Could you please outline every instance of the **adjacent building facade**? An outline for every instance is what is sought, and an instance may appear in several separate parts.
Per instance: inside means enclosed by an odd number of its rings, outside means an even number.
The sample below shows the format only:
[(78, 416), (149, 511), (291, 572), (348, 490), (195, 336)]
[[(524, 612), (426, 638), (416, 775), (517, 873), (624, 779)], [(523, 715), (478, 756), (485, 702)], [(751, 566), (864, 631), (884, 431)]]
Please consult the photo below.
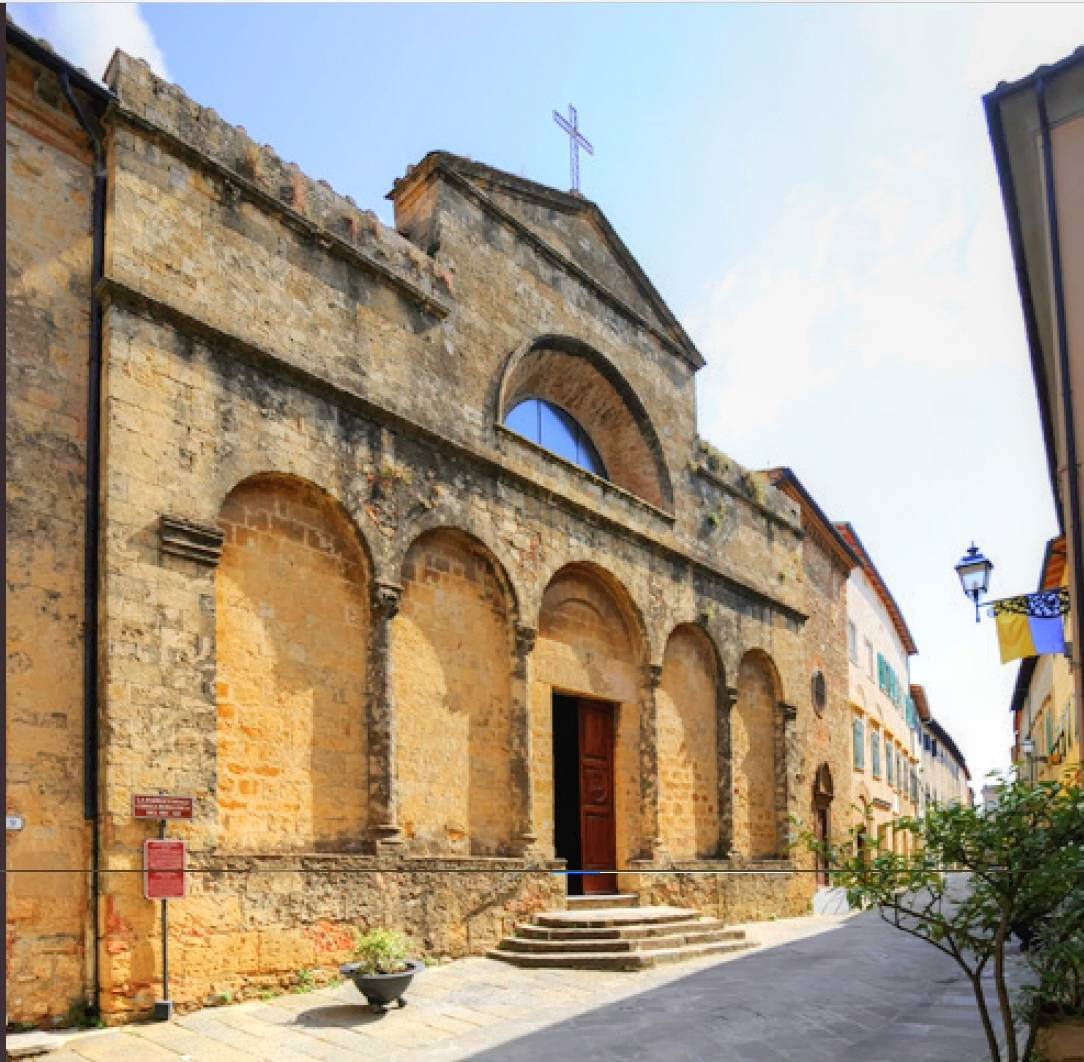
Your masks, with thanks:
[[(1012, 761), (1018, 765), (1022, 776), (1033, 781), (1055, 781), (1068, 782), (1079, 777), (1081, 766), (1081, 744), (1074, 704), (1072, 672), (1067, 654), (1045, 654), (1021, 660), (1011, 703), (1014, 739)], [(1047, 543), (1037, 590), (1048, 590), (1067, 584), (1065, 536), (1058, 536)]]
[[(1050, 478), (1064, 549), (1063, 577), (1071, 608), (1066, 626), (1072, 691), (1072, 725), (1063, 728), (1073, 735), (1075, 763), (1080, 763), (1084, 728), (1084, 412), (1084, 199), (1079, 192), (1084, 183), (1084, 47), (1067, 58), (1013, 83), (1003, 83), (985, 97), (987, 120), (1001, 187), (1025, 325)], [(1055, 699), (1053, 675), (1048, 684), (1041, 673), (1038, 691)], [(1056, 660), (1029, 666), (1029, 672), (1056, 666)], [(1018, 683), (1013, 710), (1027, 698)], [(1061, 721), (1062, 705), (1053, 704), (1055, 726)], [(1042, 697), (1038, 706), (1028, 705), (1030, 712), (1042, 713)], [(1046, 722), (1035, 746), (1043, 747)], [(1024, 720), (1025, 731), (1035, 719)], [(1032, 679), (1021, 672), (1026, 686)], [(1070, 755), (1056, 752), (1065, 761)]]
[[(118, 52), (101, 87), (8, 23), (8, 220), (8, 812), (23, 825), (8, 837), (8, 1018), (36, 1022), (88, 1004), (113, 1022), (147, 1013), (159, 990), (159, 910), (143, 896), (142, 849), (158, 825), (132, 816), (135, 794), (190, 795), (195, 817), (168, 830), (188, 843), (189, 893), (170, 914), (172, 997), (181, 1008), (294, 983), (300, 970), (329, 971), (348, 954), (359, 925), (405, 928), (423, 952), (457, 956), (486, 950), (530, 911), (563, 904), (568, 890), (635, 891), (644, 901), (676, 900), (733, 921), (807, 911), (815, 877), (789, 846), (792, 817), (843, 831), (851, 796), (850, 719), (856, 703), (881, 742), (863, 797), (879, 816), (907, 808), (910, 750), (894, 693), (906, 683), (906, 646), (855, 555), (793, 482), (746, 471), (697, 437), (692, 381), (703, 359), (595, 204), (447, 153), (430, 153), (393, 186), (394, 230)], [(846, 621), (855, 574), (867, 580), (853, 611), (896, 677), (877, 688), (846, 663)], [(674, 875), (680, 870), (742, 870), (742, 875)]]
[(851, 572), (847, 585), (847, 639), (852, 740), (852, 792), (866, 824), (869, 843), (906, 854), (910, 837), (891, 828), (893, 818), (915, 815), (919, 808), (918, 772), (919, 762), (918, 723), (916, 708), (910, 696), (909, 659), (918, 650), (900, 609), (852, 525), (838, 522), (835, 528), (858, 559), (859, 565)]
[(911, 699), (916, 709), (920, 727), (919, 739), (921, 746), (920, 761), (918, 773), (919, 814), (924, 813), (927, 808), (939, 805), (971, 805), (975, 799), (970, 787), (970, 774), (965, 760), (951, 736), (932, 714), (925, 690), (921, 685), (911, 685)]

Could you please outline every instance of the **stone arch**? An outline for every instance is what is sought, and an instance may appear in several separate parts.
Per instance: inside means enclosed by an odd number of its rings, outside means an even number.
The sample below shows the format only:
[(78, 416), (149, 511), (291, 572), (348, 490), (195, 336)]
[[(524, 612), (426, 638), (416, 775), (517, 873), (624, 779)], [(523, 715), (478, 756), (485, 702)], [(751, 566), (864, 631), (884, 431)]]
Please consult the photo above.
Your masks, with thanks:
[(477, 547), (491, 556), (495, 573), (509, 599), (510, 614), (514, 621), (519, 621), (526, 611), (525, 593), (516, 576), (517, 570), (513, 554), (504, 541), (492, 535), (491, 525), (475, 517), (466, 507), (439, 504), (417, 518), (407, 521), (397, 533), (389, 550), (388, 570), (401, 577), (409, 550), (427, 532), (447, 530), (474, 541)]
[(218, 519), (224, 534), (222, 556), (215, 575), (218, 841), (225, 847), (244, 851), (357, 850), (363, 848), (368, 809), (367, 716), (366, 671), (370, 637), (370, 591), (372, 565), (364, 539), (340, 503), (310, 481), (283, 474), (260, 474), (241, 481), (225, 496)]
[(419, 854), (511, 855), (518, 811), (510, 797), (513, 786), (512, 698), (514, 597), (508, 576), (487, 545), (458, 528), (438, 527), (421, 532), (405, 553), (401, 578), (403, 589), (399, 612), (391, 623), (393, 695), (396, 711), (396, 782), (403, 839)]
[(554, 808), (553, 712), (555, 695), (585, 698), (614, 705), (614, 793), (617, 865), (622, 865), (641, 849), (640, 722), (648, 659), (648, 642), (641, 615), (621, 582), (598, 565), (579, 562), (565, 565), (553, 574), (543, 594), (538, 623), (538, 636), (531, 660), (529, 708), (533, 741), (533, 765), (534, 817), (541, 840), (547, 847), (553, 839)]
[(544, 399), (566, 411), (584, 429), (598, 451), (611, 481), (659, 508), (673, 512), (674, 500), (672, 484), (661, 441), (641, 400), (622, 373), (597, 350), (577, 338), (561, 335), (543, 335), (515, 349), (506, 361), (498, 378), (492, 414), (498, 424), (518, 401), (530, 397)]
[(778, 671), (771, 657), (761, 649), (751, 649), (743, 655), (738, 669), (737, 698), (731, 718), (731, 733), (733, 772), (733, 848), (747, 858), (770, 858), (778, 855), (781, 847), (780, 819), (786, 804), (783, 764), (781, 689)]
[(723, 686), (722, 671), (715, 645), (700, 625), (683, 623), (674, 629), (667, 640), (657, 698), (657, 709), (660, 835), (665, 849), (675, 860), (718, 857), (720, 841), (720, 691)]

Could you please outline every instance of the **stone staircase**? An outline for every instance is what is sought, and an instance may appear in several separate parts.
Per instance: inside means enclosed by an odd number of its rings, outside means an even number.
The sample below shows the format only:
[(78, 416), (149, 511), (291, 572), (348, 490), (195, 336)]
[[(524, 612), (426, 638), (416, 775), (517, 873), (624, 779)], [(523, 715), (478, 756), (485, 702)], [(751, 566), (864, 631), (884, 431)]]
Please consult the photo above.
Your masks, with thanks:
[(637, 897), (630, 895), (568, 897), (568, 910), (536, 913), (531, 922), (517, 925), (513, 935), (505, 938), (487, 956), (522, 967), (589, 969), (631, 971), (696, 957), (744, 950), (755, 946), (742, 930), (730, 929), (716, 919), (703, 916), (694, 910), (670, 906), (637, 906)]

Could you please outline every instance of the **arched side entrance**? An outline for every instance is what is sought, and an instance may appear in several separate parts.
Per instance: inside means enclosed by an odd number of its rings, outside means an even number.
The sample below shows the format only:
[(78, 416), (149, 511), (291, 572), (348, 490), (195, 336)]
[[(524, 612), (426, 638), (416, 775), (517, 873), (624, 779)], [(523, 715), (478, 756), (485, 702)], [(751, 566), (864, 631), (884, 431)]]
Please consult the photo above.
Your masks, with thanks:
[[(543, 596), (536, 647), (532, 655), (531, 710), (535, 772), (535, 821), (543, 842), (551, 838), (556, 857), (566, 859), (570, 870), (606, 870), (625, 864), (641, 847), (640, 719), (644, 672), (645, 640), (632, 602), (616, 579), (592, 565), (572, 565), (556, 573)], [(570, 892), (616, 891), (614, 876), (571, 877)]]
[(674, 630), (667, 643), (657, 701), (658, 722), (659, 818), (664, 849), (675, 859), (686, 860), (719, 856), (719, 755), (718, 748), (719, 680), (716, 653), (706, 634), (694, 625), (683, 625)]
[(402, 572), (403, 591), (399, 613), (392, 622), (393, 694), (396, 707), (396, 771), (399, 817), (404, 840), (413, 852), (435, 854), (510, 855), (517, 811), (512, 793), (512, 609), (506, 579), (495, 559), (481, 543), (462, 532), (442, 528), (422, 534), (408, 550)]
[[(827, 763), (822, 763), (817, 769), (813, 784), (812, 803), (814, 830), (817, 841), (824, 846), (831, 845), (831, 805), (834, 795), (834, 787), (831, 772)], [(818, 852), (816, 858), (816, 881), (818, 885), (829, 885), (829, 868), (824, 853)]]
[(215, 577), (218, 819), (220, 845), (236, 851), (357, 850), (363, 847), (367, 816), (366, 670), (370, 628), (369, 601), (370, 565), (358, 533), (339, 504), (309, 482), (284, 476), (262, 475), (242, 482), (225, 498), (219, 520), (226, 537)]

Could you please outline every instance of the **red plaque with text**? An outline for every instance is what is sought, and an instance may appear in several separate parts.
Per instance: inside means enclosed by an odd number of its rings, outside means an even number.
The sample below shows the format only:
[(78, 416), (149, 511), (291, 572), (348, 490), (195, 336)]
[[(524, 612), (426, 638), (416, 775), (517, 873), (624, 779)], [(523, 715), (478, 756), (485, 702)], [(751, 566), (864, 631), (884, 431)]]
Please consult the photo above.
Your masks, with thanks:
[(137, 819), (170, 820), (191, 820), (193, 816), (193, 798), (184, 796), (141, 794), (132, 794), (132, 816)]
[(153, 900), (179, 899), (185, 897), (185, 842), (181, 840), (153, 839), (144, 841), (144, 874), (145, 898)]

